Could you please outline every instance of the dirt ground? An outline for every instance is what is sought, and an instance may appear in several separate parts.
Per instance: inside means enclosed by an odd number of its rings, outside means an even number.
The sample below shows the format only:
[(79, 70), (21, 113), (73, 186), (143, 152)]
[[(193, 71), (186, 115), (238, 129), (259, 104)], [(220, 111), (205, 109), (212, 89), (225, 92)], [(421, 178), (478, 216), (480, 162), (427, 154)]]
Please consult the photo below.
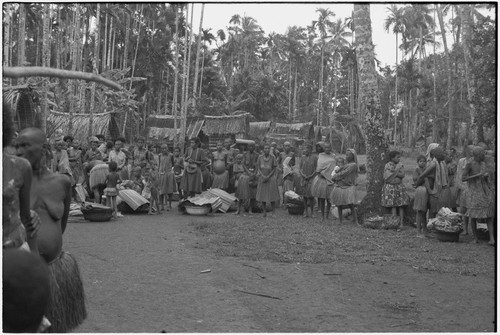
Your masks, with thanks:
[[(219, 256), (204, 247), (207, 237), (195, 229), (196, 221), (217, 222), (223, 214), (216, 214), (205, 217), (182, 215), (175, 211), (161, 215), (129, 215), (115, 221), (96, 223), (72, 218), (64, 237), (64, 248), (75, 256), (79, 263), (85, 287), (88, 318), (75, 332), (287, 332), (492, 332), (496, 330), (496, 287), (495, 270), (491, 274), (461, 275), (419, 270), (405, 264), (388, 261), (381, 263), (349, 264), (339, 261), (320, 264), (283, 263), (267, 261), (254, 261), (237, 257)], [(483, 244), (473, 247), (484, 248), (486, 252), (496, 252), (490, 247)]]

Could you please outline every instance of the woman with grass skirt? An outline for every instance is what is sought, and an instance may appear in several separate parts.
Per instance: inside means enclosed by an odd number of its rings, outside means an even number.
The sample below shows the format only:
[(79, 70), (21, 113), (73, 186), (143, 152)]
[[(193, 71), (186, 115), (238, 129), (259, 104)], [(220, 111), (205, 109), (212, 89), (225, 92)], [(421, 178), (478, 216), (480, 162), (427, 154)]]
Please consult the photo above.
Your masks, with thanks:
[(330, 202), (337, 206), (340, 225), (342, 222), (343, 216), (342, 211), (344, 207), (350, 207), (354, 223), (358, 224), (356, 211), (354, 205), (356, 201), (355, 190), (358, 173), (357, 155), (354, 149), (346, 149), (346, 162), (335, 174), (332, 178), (332, 182), (335, 184), (330, 196)]
[(311, 193), (313, 197), (317, 197), (322, 216), (322, 221), (326, 218), (328, 219), (331, 206), (330, 199), (330, 195), (333, 188), (333, 184), (331, 180), (331, 176), (332, 172), (335, 167), (335, 155), (331, 151), (331, 147), (330, 143), (322, 143), (322, 149), (325, 151), (318, 154), (318, 158), (316, 174), (312, 182)]
[(405, 177), (404, 166), (400, 163), (401, 155), (399, 151), (391, 151), (389, 154), (389, 162), (386, 163), (384, 170), (384, 185), (382, 189), (382, 195), (381, 204), (383, 207), (390, 208), (393, 216), (399, 215), (400, 219), (400, 226), (403, 226), (404, 214), (404, 206), (408, 205), (410, 199), (401, 180)]
[(462, 181), (467, 182), (468, 191), (467, 194), (467, 210), (466, 214), (470, 219), (471, 228), (474, 235), (474, 242), (478, 244), (477, 231), (477, 220), (480, 219), (486, 220), (489, 234), (489, 244), (495, 246), (494, 228), (492, 219), (495, 212), (495, 200), (488, 183), (489, 174), (485, 162), (485, 150), (479, 146), (472, 149), (472, 159), (466, 164), (462, 178)]
[(202, 192), (202, 167), (206, 165), (208, 161), (205, 154), (205, 150), (201, 148), (201, 141), (197, 138), (192, 138), (190, 141), (190, 147), (187, 152), (185, 158), (186, 165), (184, 175), (181, 182), (181, 187), (183, 190), (183, 195), (185, 198), (194, 196)]
[(17, 155), (27, 159), (31, 163), (33, 175), (31, 190), (31, 207), (39, 216), (41, 223), (37, 238), (38, 249), (41, 257), (47, 262), (49, 270), (50, 297), (46, 312), (47, 317), (52, 325), (48, 331), (59, 333), (68, 332), (74, 329), (83, 322), (87, 315), (85, 303), (83, 286), (77, 262), (71, 255), (63, 250), (63, 234), (66, 229), (71, 198), (71, 183), (69, 177), (62, 174), (53, 173), (48, 170), (45, 163), (47, 152), (46, 135), (38, 128), (27, 128), (20, 133), (17, 142)]
[(270, 145), (264, 145), (263, 155), (259, 156), (256, 166), (257, 166), (257, 170), (258, 182), (257, 187), (256, 200), (262, 203), (263, 212), (263, 216), (267, 217), (267, 204), (271, 202), (272, 214), (274, 217), (275, 206), (276, 202), (281, 200), (280, 199), (279, 191), (276, 176), (277, 162), (276, 157), (270, 154)]

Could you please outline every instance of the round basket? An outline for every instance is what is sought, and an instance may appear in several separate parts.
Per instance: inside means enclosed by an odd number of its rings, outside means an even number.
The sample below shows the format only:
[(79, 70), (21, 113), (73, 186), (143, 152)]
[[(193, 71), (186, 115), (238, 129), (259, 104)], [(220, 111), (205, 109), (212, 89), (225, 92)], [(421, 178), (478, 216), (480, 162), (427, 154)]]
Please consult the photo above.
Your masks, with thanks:
[(304, 206), (288, 206), (288, 208), (287, 209), (289, 214), (294, 215), (303, 215), (305, 210)]
[(206, 206), (185, 206), (186, 212), (188, 214), (193, 215), (197, 215), (201, 216), (206, 215), (210, 212), (210, 207)]
[(108, 221), (112, 218), (113, 212), (112, 208), (109, 207), (105, 208), (88, 208), (82, 207), (81, 210), (85, 219), (90, 221), (97, 222), (103, 222)]
[(459, 242), (459, 237), (462, 230), (455, 232), (449, 232), (437, 231), (435, 230), (434, 232), (436, 237), (439, 241), (446, 242)]

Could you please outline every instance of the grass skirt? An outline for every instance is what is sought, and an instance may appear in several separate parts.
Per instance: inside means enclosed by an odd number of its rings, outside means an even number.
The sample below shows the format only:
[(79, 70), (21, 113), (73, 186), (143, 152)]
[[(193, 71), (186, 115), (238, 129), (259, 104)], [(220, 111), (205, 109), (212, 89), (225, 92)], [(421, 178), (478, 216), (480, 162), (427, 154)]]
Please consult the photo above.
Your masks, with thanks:
[(64, 333), (73, 330), (82, 323), (87, 316), (83, 286), (77, 262), (69, 253), (62, 251), (59, 257), (50, 263), (48, 267), (49, 271), (50, 297), (45, 315), (52, 325), (47, 331), (51, 333)]
[(335, 186), (331, 192), (330, 199), (331, 204), (333, 205), (340, 206), (344, 206), (354, 204), (356, 200), (355, 193), (355, 186), (344, 187), (336, 186)]
[(382, 191), (382, 196), (381, 205), (384, 207), (398, 207), (405, 206), (409, 204), (409, 197), (405, 189), (403, 184), (384, 184)]
[(213, 174), (213, 179), (211, 187), (214, 188), (218, 188), (224, 190), (226, 190), (229, 186), (229, 173), (227, 170), (222, 173), (223, 174)]
[(238, 185), (235, 192), (235, 197), (241, 200), (255, 199), (256, 193), (256, 188), (254, 187), (250, 187), (249, 183), (250, 179), (250, 176), (246, 174), (242, 174), (239, 178), (237, 183)]
[(333, 189), (333, 185), (328, 185), (328, 183), (326, 179), (320, 175), (318, 173), (313, 179), (311, 187), (311, 195), (312, 197), (316, 197), (322, 199), (329, 199), (331, 193)]
[(202, 191), (202, 173), (200, 168), (197, 168), (195, 172), (193, 173), (189, 173), (186, 171), (181, 181), (181, 186), (182, 190), (188, 194), (190, 192), (197, 193), (201, 193)]
[(103, 192), (106, 197), (111, 196), (117, 196), (118, 194), (118, 192), (116, 188), (105, 188)]
[(93, 189), (99, 186), (99, 185), (106, 184), (106, 177), (109, 173), (109, 169), (107, 164), (99, 164), (95, 166), (94, 166), (90, 172), (89, 181), (90, 190), (91, 189)]
[(256, 201), (269, 203), (270, 202), (280, 202), (280, 196), (277, 181), (275, 176), (271, 176), (266, 183), (262, 182), (262, 177), (260, 177), (257, 187), (256, 197)]
[(416, 188), (414, 199), (413, 208), (416, 211), (427, 211), (428, 203), (428, 195), (427, 190), (424, 186), (420, 186)]
[(176, 188), (176, 183), (174, 174), (171, 170), (160, 175), (159, 182), (159, 193), (160, 195), (169, 194), (173, 194), (177, 187)]
[(456, 205), (461, 208), (467, 208), (467, 194), (468, 190), (466, 186), (462, 188), (460, 188), (458, 189), (458, 193)]
[(468, 190), (466, 196), (467, 210), (466, 215), (473, 219), (477, 219), (492, 218), (495, 213), (495, 195), (491, 191), (489, 187), (484, 180), (477, 178), (468, 183)]

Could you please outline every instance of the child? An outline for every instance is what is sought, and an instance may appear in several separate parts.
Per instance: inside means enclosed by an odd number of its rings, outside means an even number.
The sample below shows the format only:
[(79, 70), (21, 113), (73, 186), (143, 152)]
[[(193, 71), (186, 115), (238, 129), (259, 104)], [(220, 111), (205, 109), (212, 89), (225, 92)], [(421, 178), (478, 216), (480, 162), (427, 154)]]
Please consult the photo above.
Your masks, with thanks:
[(404, 211), (403, 207), (409, 204), (409, 197), (406, 192), (401, 180), (405, 177), (404, 170), (404, 166), (400, 164), (401, 154), (397, 151), (391, 151), (389, 154), (389, 162), (385, 165), (384, 172), (384, 185), (382, 191), (382, 198), (381, 203), (383, 207), (390, 208), (393, 215), (397, 215), (399, 211), (400, 221), (400, 227), (402, 226), (404, 218)]
[(492, 220), (495, 210), (495, 203), (488, 182), (488, 172), (486, 171), (485, 156), (485, 151), (480, 147), (474, 147), (472, 150), (472, 159), (467, 163), (463, 172), (462, 181), (467, 182), (468, 191), (467, 194), (467, 210), (466, 214), (470, 219), (470, 223), (474, 237), (474, 242), (478, 243), (476, 227), (477, 219), (486, 219), (489, 235), (489, 244), (493, 246), (495, 245), (493, 221)]
[(176, 187), (176, 188), (182, 199), (182, 190), (180, 186), (181, 180), (184, 173), (184, 160), (182, 156), (180, 155), (181, 151), (179, 147), (175, 147), (174, 150), (174, 163), (173, 170), (175, 179)]
[(413, 185), (416, 189), (413, 206), (414, 211), (416, 212), (417, 237), (423, 237), (427, 231), (426, 226), (426, 217), (428, 198), (427, 190), (428, 186), (428, 179), (425, 179), (417, 183), (417, 181), (420, 176), (424, 171), (426, 166), (426, 158), (423, 154), (417, 157), (417, 167), (413, 175)]
[(232, 175), (234, 179), (235, 192), (235, 196), (238, 202), (237, 208), (236, 215), (240, 215), (240, 210), (242, 206), (244, 201), (247, 197), (246, 195), (248, 187), (243, 186), (239, 188), (239, 180), (245, 171), (243, 164), (243, 154), (237, 154), (236, 157), (235, 162), (232, 167), (233, 171)]
[(295, 191), (294, 182), (294, 173), (293, 171), (295, 163), (295, 153), (293, 149), (290, 149), (289, 152), (288, 156), (284, 159), (282, 164), (283, 170), (283, 194), (282, 192), (283, 203), (286, 203), (286, 199), (284, 195), (286, 191)]
[(167, 144), (162, 144), (161, 148), (161, 152), (158, 158), (159, 160), (159, 196), (160, 210), (164, 210), (165, 197), (168, 197), (168, 206), (167, 211), (172, 208), (172, 195), (174, 191), (175, 187), (175, 179), (173, 170), (174, 164), (174, 157), (169, 151)]
[(353, 223), (358, 224), (356, 208), (355, 209), (356, 197), (356, 184), (359, 168), (357, 159), (357, 155), (354, 149), (346, 149), (345, 165), (338, 171), (332, 179), (334, 186), (330, 194), (330, 200), (331, 204), (337, 206), (339, 222), (341, 225), (343, 220), (343, 215), (342, 211), (346, 207), (350, 208), (353, 218)]
[(109, 169), (109, 173), (106, 177), (106, 187), (104, 190), (104, 194), (106, 197), (106, 206), (113, 208), (113, 217), (117, 219), (117, 209), (116, 196), (118, 195), (117, 186), (121, 181), (120, 177), (117, 171), (117, 163), (113, 161), (108, 162)]
[(151, 215), (153, 214), (153, 207), (155, 208), (156, 214), (161, 214), (158, 196), (159, 198), (156, 172), (152, 169), (149, 169), (144, 172), (144, 176), (143, 183), (144, 187), (142, 193), (143, 197), (150, 201), (150, 204), (148, 214)]
[(342, 168), (343, 168), (345, 164), (345, 160), (343, 157), (339, 156), (335, 158), (336, 165), (331, 174), (332, 179)]
[(455, 184), (457, 185), (458, 191), (457, 200), (456, 204), (460, 213), (462, 214), (462, 218), (464, 230), (464, 234), (467, 235), (469, 234), (469, 217), (465, 215), (467, 208), (466, 199), (467, 201), (467, 182), (463, 182), (462, 179), (463, 174), (466, 165), (471, 158), (472, 150), (474, 148), (471, 144), (465, 148), (463, 153), (465, 157), (460, 158), (457, 164), (457, 172), (455, 176)]

